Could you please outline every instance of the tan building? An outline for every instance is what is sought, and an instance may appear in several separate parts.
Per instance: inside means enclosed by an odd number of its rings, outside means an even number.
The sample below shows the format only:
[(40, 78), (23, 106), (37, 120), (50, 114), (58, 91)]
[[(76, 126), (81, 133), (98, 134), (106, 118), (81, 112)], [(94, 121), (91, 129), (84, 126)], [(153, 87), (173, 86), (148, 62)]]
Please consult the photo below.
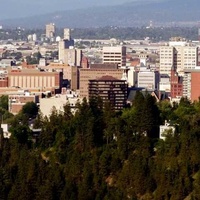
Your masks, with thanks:
[(74, 49), (72, 46), (70, 49), (70, 41), (66, 40), (61, 40), (59, 43), (59, 61), (60, 61), (65, 64), (67, 64), (71, 66), (76, 66), (80, 67), (81, 65), (82, 54), (82, 50), (78, 49)]
[(126, 47), (120, 46), (111, 46), (107, 47), (103, 47), (103, 63), (111, 63), (118, 64), (119, 67), (124, 66), (126, 66)]
[(83, 69), (83, 68), (79, 70), (80, 76), (79, 82), (80, 90), (80, 96), (88, 98), (88, 88), (89, 80), (97, 79), (103, 76), (111, 76), (117, 79), (121, 80), (123, 76), (124, 70), (122, 69), (94, 69), (96, 68), (90, 69)]
[(55, 24), (53, 23), (49, 23), (51, 24), (47, 24), (46, 27), (46, 36), (47, 38), (51, 38), (55, 36)]
[(62, 85), (62, 73), (58, 72), (48, 72), (31, 69), (22, 69), (20, 70), (9, 70), (8, 73), (8, 87), (14, 87), (26, 89), (30, 90), (45, 91), (49, 90), (51, 91), (56, 89), (60, 89)]
[(9, 95), (9, 112), (13, 113), (11, 114), (15, 114), (19, 113), (24, 105), (29, 102), (33, 102), (37, 104), (39, 103), (39, 97), (38, 95), (34, 95), (29, 93), (25, 93), (20, 95), (19, 94), (15, 95)]
[(49, 98), (44, 98), (40, 99), (40, 110), (43, 115), (49, 117), (51, 114), (53, 109), (55, 109), (62, 114), (64, 114), (64, 106), (67, 104), (69, 104), (72, 112), (73, 114), (76, 110), (76, 105), (79, 101), (80, 104), (82, 100), (80, 98), (76, 97), (72, 97), (68, 98), (67, 94), (63, 95), (60, 94)]
[(168, 44), (170, 45), (168, 46), (164, 46), (160, 47), (160, 73), (163, 74), (168, 74), (170, 77), (172, 65), (173, 66), (177, 69), (177, 72), (182, 72), (186, 69), (193, 69), (197, 66), (198, 60), (198, 49), (197, 47), (189, 46), (184, 46), (187, 44), (184, 42), (172, 42)]
[(64, 28), (64, 39), (69, 40), (70, 42), (71, 38), (71, 30), (68, 28)]
[(63, 80), (65, 80), (69, 81), (70, 89), (75, 90), (78, 88), (78, 70), (76, 66), (69, 66), (68, 64), (56, 63), (51, 63), (47, 66), (41, 68), (46, 70), (44, 71), (49, 71), (54, 72), (52, 71), (61, 72), (63, 73)]

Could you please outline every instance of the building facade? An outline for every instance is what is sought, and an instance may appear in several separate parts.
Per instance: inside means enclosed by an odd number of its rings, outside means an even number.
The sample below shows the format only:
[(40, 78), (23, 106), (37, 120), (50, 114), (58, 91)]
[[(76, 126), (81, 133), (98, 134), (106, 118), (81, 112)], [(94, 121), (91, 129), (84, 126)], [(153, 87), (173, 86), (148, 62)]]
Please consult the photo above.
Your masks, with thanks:
[(13, 113), (11, 114), (15, 114), (19, 113), (24, 105), (29, 102), (33, 102), (37, 104), (39, 103), (39, 97), (38, 95), (34, 95), (29, 93), (23, 93), (25, 94), (9, 95), (8, 97), (9, 101), (8, 106), (9, 104), (9, 112)]
[(26, 89), (31, 90), (43, 91), (55, 89), (60, 89), (62, 86), (62, 73), (60, 72), (48, 72), (31, 69), (22, 69), (12, 70), (8, 71), (8, 87), (14, 87)]
[(170, 94), (171, 98), (181, 98), (183, 95), (183, 77), (180, 77), (177, 72), (175, 68), (173, 67), (171, 70), (171, 90)]
[(51, 38), (55, 37), (55, 24), (53, 23), (49, 23), (51, 24), (47, 24), (46, 27), (46, 37), (50, 39)]
[(174, 46), (164, 46), (160, 47), (160, 73), (162, 74), (166, 74), (170, 75), (171, 73), (171, 67), (174, 66), (177, 70), (177, 72), (182, 72), (186, 69), (193, 69), (197, 66), (198, 62), (198, 48), (193, 46), (183, 46), (187, 44), (183, 43), (177, 43), (179, 42), (169, 44)]
[(88, 94), (89, 98), (94, 98), (101, 97), (103, 103), (109, 102), (111, 106), (112, 107), (117, 111), (121, 110), (125, 107), (127, 99), (127, 88), (128, 88), (127, 84), (124, 80), (120, 80), (115, 78), (111, 76), (102, 76), (101, 78), (92, 80), (89, 80), (89, 87)]
[(79, 70), (79, 82), (80, 96), (84, 98), (84, 97), (88, 98), (88, 88), (89, 80), (94, 80), (99, 78), (103, 76), (111, 76), (117, 79), (121, 80), (123, 76), (124, 72), (124, 70), (122, 69), (99, 69), (93, 68), (83, 69), (83, 68)]
[(110, 46), (108, 47), (103, 47), (103, 63), (111, 63), (118, 64), (119, 67), (126, 66), (126, 47), (122, 46)]
[(156, 71), (144, 70), (146, 71), (139, 71), (137, 74), (137, 86), (143, 88), (145, 88), (149, 90), (157, 90), (159, 85), (159, 73)]

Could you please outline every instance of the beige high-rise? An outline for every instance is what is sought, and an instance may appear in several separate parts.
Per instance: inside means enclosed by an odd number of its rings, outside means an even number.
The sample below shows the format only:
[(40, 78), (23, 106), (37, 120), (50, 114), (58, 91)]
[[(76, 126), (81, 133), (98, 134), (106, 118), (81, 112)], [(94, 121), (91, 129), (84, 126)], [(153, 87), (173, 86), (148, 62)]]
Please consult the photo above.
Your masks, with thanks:
[(177, 42), (178, 43), (173, 43), (169, 45), (171, 46), (164, 46), (160, 47), (160, 73), (163, 74), (167, 74), (170, 76), (172, 66), (176, 68), (177, 70), (177, 72), (182, 72), (186, 69), (193, 69), (197, 66), (198, 58), (198, 48), (193, 46), (186, 46), (182, 45)]
[(47, 24), (46, 27), (46, 36), (47, 38), (51, 38), (55, 36), (55, 24), (53, 23), (49, 23), (51, 24)]
[(110, 46), (108, 47), (103, 47), (103, 63), (111, 63), (118, 64), (119, 67), (126, 66), (126, 47), (120, 46)]

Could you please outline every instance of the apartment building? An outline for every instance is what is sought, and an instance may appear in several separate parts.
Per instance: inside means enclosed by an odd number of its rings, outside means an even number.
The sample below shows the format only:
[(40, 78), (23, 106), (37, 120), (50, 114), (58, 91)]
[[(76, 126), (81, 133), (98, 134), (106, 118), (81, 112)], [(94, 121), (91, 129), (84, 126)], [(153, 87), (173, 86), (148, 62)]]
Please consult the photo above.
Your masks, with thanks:
[(124, 72), (124, 70), (122, 69), (106, 69), (88, 68), (83, 68), (79, 70), (79, 82), (80, 96), (88, 98), (88, 90), (89, 80), (95, 80), (103, 76), (111, 76), (117, 79), (121, 80), (123, 76)]
[(121, 110), (125, 107), (127, 99), (127, 90), (128, 86), (125, 80), (120, 80), (115, 78), (111, 76), (103, 76), (97, 79), (89, 80), (89, 88), (88, 92), (89, 98), (95, 97), (93, 98), (101, 97), (103, 103), (109, 102), (112, 107), (117, 111)]

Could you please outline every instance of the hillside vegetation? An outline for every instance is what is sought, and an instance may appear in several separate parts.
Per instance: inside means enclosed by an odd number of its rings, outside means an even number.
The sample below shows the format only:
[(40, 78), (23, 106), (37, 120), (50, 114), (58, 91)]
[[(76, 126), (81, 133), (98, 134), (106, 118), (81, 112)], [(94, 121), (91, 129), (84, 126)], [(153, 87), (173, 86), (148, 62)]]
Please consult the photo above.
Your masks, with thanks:
[[(69, 104), (64, 107), (65, 113), (58, 113), (54, 108), (49, 119), (39, 113), (34, 124), (34, 128), (43, 128), (36, 142), (32, 140), (31, 132), (28, 126), (27, 113), (23, 112), (13, 118), (11, 122), (12, 126), (12, 135), (10, 139), (3, 139), (2, 132), (0, 139), (0, 199), (10, 199), (49, 200), (58, 199), (81, 200), (124, 200), (128, 199), (137, 200), (167, 200), (193, 199), (200, 200), (200, 102), (191, 103), (186, 99), (182, 99), (179, 105), (175, 104), (173, 106), (167, 101), (156, 103), (155, 98), (147, 94), (144, 96), (138, 92), (132, 106), (118, 113), (114, 112), (108, 103), (103, 106), (101, 99), (91, 99), (88, 104), (85, 99), (82, 104), (77, 105), (78, 109), (74, 116), (70, 111)], [(165, 140), (158, 140), (158, 133), (159, 125), (164, 123), (164, 119), (170, 121), (176, 128), (175, 135), (169, 134)]]

